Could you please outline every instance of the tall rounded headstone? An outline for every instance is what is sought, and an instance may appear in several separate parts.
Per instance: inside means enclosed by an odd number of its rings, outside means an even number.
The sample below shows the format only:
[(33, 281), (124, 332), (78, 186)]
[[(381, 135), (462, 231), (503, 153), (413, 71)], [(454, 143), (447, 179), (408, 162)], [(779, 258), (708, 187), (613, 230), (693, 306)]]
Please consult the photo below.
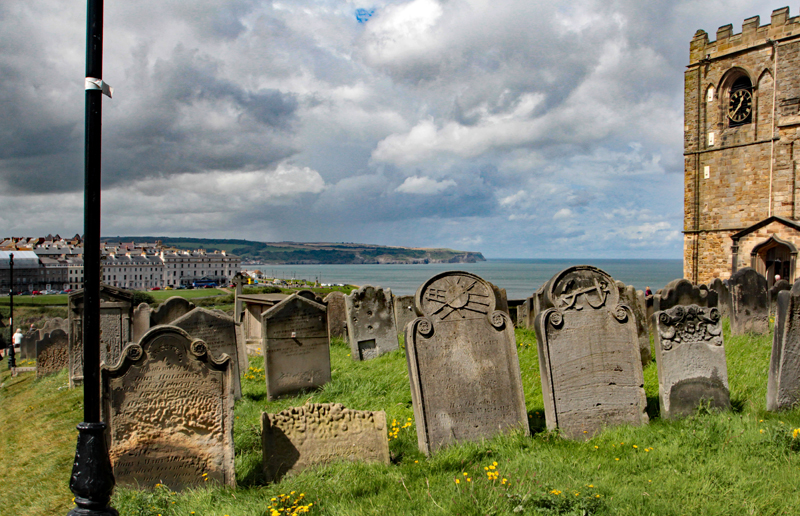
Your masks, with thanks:
[(728, 281), (731, 302), (730, 309), (730, 318), (731, 334), (738, 335), (747, 333), (760, 334), (767, 334), (769, 330), (769, 312), (767, 282), (766, 278), (755, 270), (749, 267), (738, 270)]

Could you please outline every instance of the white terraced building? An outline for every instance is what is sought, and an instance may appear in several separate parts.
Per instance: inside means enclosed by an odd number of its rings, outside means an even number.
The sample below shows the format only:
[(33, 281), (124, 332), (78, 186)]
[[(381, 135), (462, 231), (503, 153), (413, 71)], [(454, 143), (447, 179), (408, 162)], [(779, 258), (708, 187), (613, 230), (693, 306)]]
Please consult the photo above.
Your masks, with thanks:
[(197, 280), (208, 278), (222, 284), (230, 282), (235, 274), (241, 270), (241, 261), (239, 257), (222, 252), (208, 253), (204, 251), (161, 251), (160, 257), (164, 267), (164, 286), (171, 286), (188, 285)]

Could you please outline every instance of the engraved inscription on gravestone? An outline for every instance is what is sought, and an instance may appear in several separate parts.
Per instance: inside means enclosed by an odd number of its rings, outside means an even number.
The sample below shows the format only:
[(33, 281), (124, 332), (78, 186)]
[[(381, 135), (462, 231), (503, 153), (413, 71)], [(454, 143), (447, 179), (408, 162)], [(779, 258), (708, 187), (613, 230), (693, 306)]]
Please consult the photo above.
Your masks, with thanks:
[(246, 357), (240, 356), (237, 346), (235, 322), (232, 318), (224, 314), (198, 307), (186, 314), (172, 321), (171, 325), (183, 329), (194, 339), (199, 339), (205, 342), (214, 357), (226, 354), (231, 357), (232, 376), (235, 399), (241, 399), (241, 372), (247, 370), (247, 364)]
[(330, 353), (325, 306), (300, 296), (293, 294), (262, 314), (262, 337), (268, 399), (308, 389), (317, 388), (329, 382), (331, 378)]
[(284, 474), (299, 472), (309, 467), (339, 461), (356, 461), (389, 463), (390, 459), (385, 411), (360, 411), (347, 409), (340, 404), (307, 404), (302, 407), (294, 407), (275, 414), (262, 413), (262, 446), (264, 470), (268, 481), (278, 481)]
[(655, 314), (656, 324), (655, 341), (659, 384), (659, 397), (662, 417), (667, 418), (683, 417), (693, 414), (700, 404), (708, 404), (711, 408), (730, 409), (730, 400), (725, 352), (723, 342), (720, 313), (718, 309), (693, 305), (678, 305)]
[(392, 295), (390, 290), (366, 285), (352, 292), (345, 297), (347, 321), (347, 327), (351, 350), (351, 356), (353, 360), (369, 360), (399, 348), (397, 329), (392, 302)]
[(170, 326), (159, 326), (146, 333), (139, 343), (131, 343), (124, 349), (122, 358), (115, 368), (105, 366), (101, 369), (103, 421), (107, 422), (110, 441), (110, 455), (117, 484), (132, 487), (151, 487), (157, 483), (162, 483), (175, 490), (204, 484), (205, 479), (234, 486), (233, 400), (229, 356), (215, 357), (202, 340), (194, 340), (183, 330)]
[(69, 341), (67, 333), (60, 329), (56, 329), (46, 334), (36, 344), (36, 358), (37, 362), (36, 367), (37, 378), (60, 371), (69, 366), (69, 358), (68, 349)]
[(769, 369), (767, 391), (767, 410), (776, 411), (794, 408), (800, 404), (800, 280), (795, 283), (790, 291), (781, 291), (777, 297), (777, 306), (772, 349)]
[(539, 360), (547, 426), (551, 429), (558, 427), (564, 436), (574, 439), (588, 439), (604, 427), (619, 424), (641, 425), (648, 421), (642, 369), (636, 325), (630, 308), (619, 303), (619, 293), (614, 281), (606, 272), (591, 266), (581, 265), (565, 269), (549, 280), (544, 291), (548, 308), (536, 315), (535, 328), (538, 342)]
[(527, 417), (514, 333), (514, 326), (507, 313), (496, 309), (496, 299), (492, 286), (478, 276), (465, 272), (446, 272), (435, 276), (419, 287), (415, 297), (416, 308), (423, 316), (406, 325), (407, 362), (420, 451), (429, 454), (453, 442), (480, 440), (514, 428), (527, 429)]

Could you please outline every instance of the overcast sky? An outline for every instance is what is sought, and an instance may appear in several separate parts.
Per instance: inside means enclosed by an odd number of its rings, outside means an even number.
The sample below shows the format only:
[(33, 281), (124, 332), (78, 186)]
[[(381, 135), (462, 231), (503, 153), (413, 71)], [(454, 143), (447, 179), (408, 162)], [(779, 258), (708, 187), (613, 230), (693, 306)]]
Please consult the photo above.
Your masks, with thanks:
[[(737, 34), (744, 19), (759, 14), (764, 25), (778, 4), (743, 0), (710, 1), (358, 0), (106, 0), (103, 79), (115, 88), (114, 97), (103, 101), (103, 235), (159, 235), (260, 240), (329, 241), (473, 250), (494, 258), (682, 258), (683, 179), (683, 75), (693, 34), (703, 28), (713, 41), (718, 26), (732, 23)], [(83, 139), (86, 2), (57, 0), (0, 2), (0, 236), (83, 233)]]

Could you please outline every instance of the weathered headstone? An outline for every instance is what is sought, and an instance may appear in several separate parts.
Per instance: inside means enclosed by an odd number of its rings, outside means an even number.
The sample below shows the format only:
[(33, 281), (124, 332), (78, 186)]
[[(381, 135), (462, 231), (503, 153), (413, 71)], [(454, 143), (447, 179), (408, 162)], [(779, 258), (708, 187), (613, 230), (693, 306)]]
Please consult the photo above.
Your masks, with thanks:
[(277, 481), (287, 473), (295, 473), (315, 465), (327, 464), (336, 461), (355, 461), (389, 463), (390, 459), (387, 434), (386, 412), (360, 411), (347, 409), (340, 404), (307, 404), (302, 407), (294, 407), (275, 414), (262, 413), (262, 445), (264, 470), (268, 481)]
[(141, 303), (133, 310), (132, 337), (132, 342), (138, 342), (141, 338), (151, 328), (151, 315), (152, 311), (150, 305), (146, 303)]
[(36, 344), (36, 355), (37, 365), (36, 370), (38, 378), (55, 373), (69, 366), (69, 338), (66, 332), (60, 329), (56, 329), (46, 334)]
[(659, 384), (659, 398), (662, 418), (684, 417), (693, 414), (699, 405), (706, 404), (712, 408), (730, 410), (730, 400), (726, 361), (721, 324), (721, 316), (717, 307), (705, 307), (679, 304), (664, 311), (655, 312), (656, 323), (655, 342)]
[(769, 313), (767, 283), (766, 279), (754, 269), (748, 267), (739, 270), (732, 275), (728, 282), (730, 294), (730, 323), (732, 335), (739, 335), (747, 333), (760, 334), (765, 334), (769, 332)]
[(174, 296), (169, 298), (161, 304), (154, 310), (150, 314), (150, 326), (170, 324), (175, 320), (193, 310), (196, 306), (185, 298), (178, 296)]
[(243, 306), (241, 297), (243, 293), (243, 286), (246, 282), (246, 279), (241, 272), (237, 272), (232, 280), (235, 288), (234, 295), (235, 302), (234, 303), (234, 319), (237, 323), (241, 323), (243, 320)]
[(219, 357), (223, 354), (228, 355), (231, 359), (232, 376), (235, 399), (241, 398), (241, 373), (249, 368), (246, 356), (241, 356), (237, 347), (236, 330), (234, 321), (231, 317), (199, 307), (197, 307), (172, 322), (170, 325), (183, 329), (195, 340), (203, 340), (207, 345), (213, 356)]
[(68, 320), (60, 317), (55, 317), (46, 319), (44, 324), (41, 330), (42, 334), (49, 333), (57, 329), (64, 331), (67, 334), (69, 330), (69, 324)]
[(362, 287), (345, 297), (348, 333), (351, 350), (351, 356), (353, 360), (367, 360), (375, 358), (383, 354), (399, 349), (399, 344), (397, 330), (392, 303), (392, 295), (390, 289), (384, 289), (368, 285)]
[(328, 331), (330, 338), (346, 338), (347, 334), (347, 327), (345, 301), (345, 295), (341, 292), (337, 291), (333, 291), (326, 296), (323, 301), (327, 308)]
[(263, 349), (267, 390), (269, 399), (303, 390), (317, 388), (331, 381), (330, 353), (325, 306), (295, 294), (293, 294), (262, 314)]
[(305, 290), (300, 290), (295, 293), (300, 296), (315, 302), (319, 304), (323, 304), (323, 299), (317, 294), (311, 290), (303, 289)]
[(518, 306), (517, 311), (517, 318), (516, 325), (521, 328), (530, 328), (530, 314), (533, 313), (533, 297), (528, 297)]
[(175, 490), (204, 484), (205, 479), (234, 486), (233, 391), (229, 357), (217, 358), (202, 340), (194, 340), (183, 330), (170, 326), (160, 326), (150, 330), (138, 343), (132, 343), (125, 347), (121, 361), (113, 368), (105, 366), (101, 369), (103, 421), (107, 422), (110, 441), (110, 456), (117, 485), (133, 487), (151, 487), (157, 483), (162, 483)]
[(636, 324), (641, 362), (643, 367), (653, 359), (650, 344), (650, 339), (646, 317), (645, 301), (643, 291), (636, 291), (634, 287), (630, 285), (626, 285), (620, 281), (616, 281), (621, 303), (631, 308)]
[(728, 287), (727, 281), (724, 281), (719, 278), (715, 278), (709, 285), (709, 289), (718, 293), (718, 307), (722, 317), (730, 317), (730, 293)]
[(702, 307), (718, 307), (718, 293), (714, 290), (709, 288), (705, 285), (695, 285), (686, 279), (677, 279), (670, 282), (653, 297), (653, 307), (654, 313), (667, 310), (675, 306), (681, 305), (683, 306), (696, 305)]
[(547, 427), (551, 429), (558, 427), (566, 437), (574, 439), (588, 439), (604, 427), (621, 424), (641, 425), (648, 422), (641, 360), (636, 325), (631, 308), (620, 303), (619, 293), (614, 281), (606, 272), (592, 266), (581, 265), (568, 268), (555, 275), (545, 286), (544, 292), (548, 308), (536, 316), (535, 326), (538, 343), (540, 371), (543, 391)]
[(417, 310), (424, 315), (407, 324), (405, 338), (412, 398), (420, 450), (428, 454), (454, 442), (480, 440), (514, 428), (527, 429), (527, 417), (513, 325), (507, 313), (496, 309), (496, 299), (492, 285), (475, 275), (465, 272), (446, 272), (434, 276), (418, 288), (415, 298)]
[[(126, 344), (131, 341), (132, 333), (132, 306), (133, 294), (129, 291), (104, 284), (100, 284), (100, 361), (109, 365), (116, 364), (121, 355), (121, 351)], [(82, 327), (83, 305), (83, 289), (69, 294), (69, 326), (70, 388), (83, 381), (83, 342)]]
[(794, 408), (800, 404), (800, 280), (797, 280), (790, 291), (781, 291), (778, 295), (772, 350), (768, 376), (767, 395), (767, 410), (774, 411)]
[(407, 296), (394, 296), (393, 305), (397, 330), (399, 334), (403, 334), (406, 325), (422, 314), (417, 313), (413, 295)]
[(26, 331), (23, 335), (22, 341), (20, 345), (19, 358), (24, 359), (34, 359), (37, 355), (37, 342), (41, 339), (44, 334), (41, 330), (35, 329)]
[(777, 299), (780, 292), (783, 291), (789, 290), (793, 287), (787, 280), (782, 279), (774, 283), (774, 284), (769, 290), (770, 312), (771, 316), (775, 315), (777, 306)]

